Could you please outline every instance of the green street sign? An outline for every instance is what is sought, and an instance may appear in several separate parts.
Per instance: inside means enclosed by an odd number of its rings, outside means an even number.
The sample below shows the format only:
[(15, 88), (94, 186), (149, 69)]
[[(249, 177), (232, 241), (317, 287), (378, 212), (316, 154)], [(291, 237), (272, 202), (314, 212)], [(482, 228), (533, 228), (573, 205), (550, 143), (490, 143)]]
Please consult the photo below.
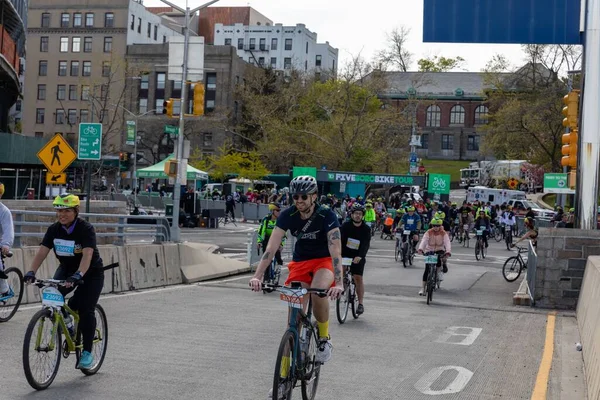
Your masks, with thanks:
[(450, 194), (450, 182), (451, 176), (446, 174), (429, 174), (428, 191), (431, 195), (431, 193), (440, 195), (441, 194)]
[(317, 170), (316, 167), (304, 167), (294, 166), (293, 169), (293, 177), (308, 175), (316, 178), (317, 174)]
[(576, 192), (568, 187), (568, 173), (545, 173), (544, 176), (544, 193), (555, 193), (572, 194)]
[(129, 145), (135, 145), (136, 129), (136, 122), (134, 121), (128, 121), (126, 122), (127, 128), (127, 135), (126, 144)]
[(102, 133), (102, 124), (98, 123), (79, 123), (78, 159), (83, 160), (101, 160)]
[(174, 126), (170, 125), (165, 125), (164, 128), (164, 133), (167, 134), (171, 134), (178, 135), (179, 133), (179, 127)]

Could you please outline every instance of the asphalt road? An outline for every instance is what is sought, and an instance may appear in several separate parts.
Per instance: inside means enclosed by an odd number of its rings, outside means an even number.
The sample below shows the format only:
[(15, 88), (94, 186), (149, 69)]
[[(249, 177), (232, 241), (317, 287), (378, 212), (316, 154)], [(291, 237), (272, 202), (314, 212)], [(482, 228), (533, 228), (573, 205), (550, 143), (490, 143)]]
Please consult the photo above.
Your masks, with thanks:
[[(413, 267), (404, 268), (394, 260), (394, 242), (375, 238), (367, 258), (365, 312), (358, 320), (349, 319), (343, 326), (338, 325), (332, 303), (330, 329), (334, 346), (333, 359), (323, 367), (317, 399), (530, 399), (534, 389), (546, 336), (547, 311), (512, 306), (512, 293), (518, 286), (504, 281), (501, 274), (502, 263), (512, 253), (493, 241), (486, 261), (476, 262), (473, 249), (454, 244), (449, 273), (428, 307), (418, 292), (424, 265), (419, 258)], [(39, 306), (26, 306), (8, 323), (0, 325), (0, 362), (2, 366), (0, 399), (52, 398), (57, 399), (265, 399), (272, 380), (276, 353), (284, 327), (287, 310), (276, 294), (255, 294), (247, 289), (248, 275), (221, 280), (103, 297), (101, 303), (107, 311), (109, 326), (108, 354), (97, 376), (85, 377), (74, 368), (74, 356), (62, 361), (58, 378), (48, 390), (39, 394), (28, 386), (22, 370), (22, 340), (28, 321)], [(572, 390), (564, 397), (564, 374), (576, 375), (566, 361), (575, 353), (575, 365), (580, 368), (580, 353), (574, 352), (571, 341), (575, 340), (574, 319), (566, 313), (557, 315), (557, 342), (549, 387), (549, 399), (584, 399)], [(184, 238), (219, 244), (230, 258), (240, 258), (251, 224), (243, 224), (236, 228), (186, 233)], [(300, 391), (296, 390), (293, 398), (301, 398)]]

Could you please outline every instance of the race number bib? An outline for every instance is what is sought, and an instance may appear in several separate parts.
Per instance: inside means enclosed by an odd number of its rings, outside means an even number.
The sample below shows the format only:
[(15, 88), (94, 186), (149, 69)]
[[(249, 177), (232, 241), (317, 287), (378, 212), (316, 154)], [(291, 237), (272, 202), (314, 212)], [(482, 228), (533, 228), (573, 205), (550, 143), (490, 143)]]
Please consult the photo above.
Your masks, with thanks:
[(410, 225), (414, 224), (414, 219), (407, 219), (407, 224)]
[(71, 240), (56, 239), (55, 238), (53, 242), (55, 251), (57, 256), (66, 256), (70, 257), (75, 255), (75, 242)]
[(351, 249), (356, 250), (358, 250), (360, 245), (360, 241), (356, 239), (352, 238), (348, 238), (346, 246)]

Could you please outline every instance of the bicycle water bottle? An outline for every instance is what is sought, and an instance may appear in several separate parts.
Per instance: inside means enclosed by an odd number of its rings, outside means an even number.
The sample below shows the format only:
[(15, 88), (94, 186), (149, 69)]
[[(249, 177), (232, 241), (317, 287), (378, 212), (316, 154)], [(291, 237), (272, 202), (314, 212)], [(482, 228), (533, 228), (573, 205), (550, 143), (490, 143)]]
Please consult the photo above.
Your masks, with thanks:
[(73, 319), (71, 315), (67, 315), (69, 316), (65, 317), (65, 323), (67, 327), (69, 333), (71, 337), (74, 337), (75, 334), (74, 327)]

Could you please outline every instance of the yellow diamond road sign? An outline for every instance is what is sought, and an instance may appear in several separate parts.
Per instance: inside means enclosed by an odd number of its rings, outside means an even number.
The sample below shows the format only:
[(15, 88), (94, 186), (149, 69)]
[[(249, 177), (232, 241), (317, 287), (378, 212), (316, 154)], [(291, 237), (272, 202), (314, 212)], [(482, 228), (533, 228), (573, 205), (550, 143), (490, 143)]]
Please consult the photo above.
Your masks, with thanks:
[(77, 155), (73, 149), (69, 145), (62, 135), (57, 134), (36, 154), (40, 160), (46, 167), (50, 173), (57, 174), (61, 173), (76, 159)]
[(67, 179), (67, 175), (68, 174), (64, 173), (55, 174), (48, 171), (46, 174), (46, 184), (62, 185), (66, 184)]

